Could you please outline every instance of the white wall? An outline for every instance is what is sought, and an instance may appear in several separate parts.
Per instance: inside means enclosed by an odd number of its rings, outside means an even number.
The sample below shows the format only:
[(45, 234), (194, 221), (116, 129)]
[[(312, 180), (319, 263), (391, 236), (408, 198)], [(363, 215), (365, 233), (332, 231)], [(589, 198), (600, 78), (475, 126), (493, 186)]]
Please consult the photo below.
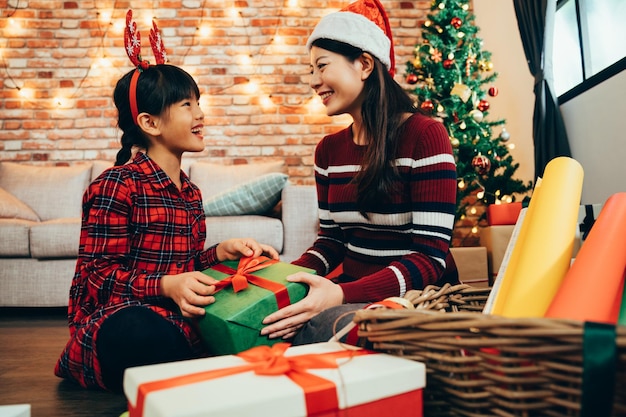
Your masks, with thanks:
[[(479, 29), (478, 35), (483, 41), (483, 50), (491, 52), (494, 69), (499, 75), (494, 83), (499, 89), (498, 97), (486, 97), (491, 104), (488, 119), (506, 119), (505, 127), (511, 135), (509, 142), (515, 145), (515, 149), (510, 151), (513, 160), (521, 165), (516, 172), (515, 177), (524, 181), (532, 181), (534, 177), (534, 150), (532, 134), (532, 123), (534, 100), (533, 86), (534, 77), (530, 74), (520, 38), (512, 0), (473, 0), (475, 22)], [(493, 128), (498, 133), (499, 127)]]
[(626, 70), (618, 74), (562, 105), (561, 109), (567, 131), (573, 158), (580, 162), (584, 170), (584, 175), (582, 199), (582, 204), (604, 203), (608, 197), (618, 192), (626, 192)]

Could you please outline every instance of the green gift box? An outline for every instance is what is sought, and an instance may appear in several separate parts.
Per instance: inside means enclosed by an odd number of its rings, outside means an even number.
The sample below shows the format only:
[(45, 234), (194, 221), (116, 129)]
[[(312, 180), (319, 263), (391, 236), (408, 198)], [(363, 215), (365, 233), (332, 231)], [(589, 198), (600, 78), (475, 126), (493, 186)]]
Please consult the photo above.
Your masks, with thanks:
[[(297, 272), (316, 273), (313, 270), (282, 262), (278, 262), (245, 275), (248, 279), (247, 288), (235, 292), (232, 285), (228, 285), (215, 293), (215, 303), (205, 307), (206, 314), (198, 322), (200, 335), (205, 344), (213, 354), (220, 355), (235, 354), (260, 345), (270, 345), (283, 341), (281, 338), (273, 339), (260, 335), (260, 331), (264, 326), (261, 321), (268, 315), (287, 305), (295, 303), (306, 296), (309, 287), (305, 284), (287, 281), (286, 277)], [(226, 261), (202, 272), (216, 279), (222, 281), (234, 277), (240, 261)]]

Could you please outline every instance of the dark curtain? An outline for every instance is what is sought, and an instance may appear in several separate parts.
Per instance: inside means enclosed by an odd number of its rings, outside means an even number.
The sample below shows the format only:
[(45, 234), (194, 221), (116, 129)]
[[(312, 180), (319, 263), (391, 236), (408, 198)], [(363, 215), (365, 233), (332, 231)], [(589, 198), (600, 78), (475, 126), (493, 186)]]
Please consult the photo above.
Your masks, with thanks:
[(557, 100), (552, 91), (547, 76), (551, 78), (552, 44), (554, 21), (554, 17), (556, 10), (556, 0), (513, 0), (519, 30), (530, 71), (534, 78), (534, 87), (535, 101), (533, 119), (533, 135), (535, 162), (535, 179), (542, 176), (546, 164), (552, 159), (558, 156), (565, 156), (572, 157), (564, 124)]

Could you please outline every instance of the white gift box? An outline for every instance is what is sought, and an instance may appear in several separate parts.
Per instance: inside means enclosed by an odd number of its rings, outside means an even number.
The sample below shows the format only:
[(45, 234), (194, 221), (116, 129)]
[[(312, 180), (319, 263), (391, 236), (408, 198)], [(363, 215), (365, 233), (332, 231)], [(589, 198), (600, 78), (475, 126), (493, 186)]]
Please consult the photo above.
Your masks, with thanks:
[[(158, 417), (253, 416), (258, 417), (333, 416), (337, 415), (354, 417), (380, 415), (421, 417), (423, 413), (422, 392), (425, 386), (426, 370), (422, 363), (387, 354), (374, 352), (333, 342), (328, 342), (288, 348), (283, 357), (291, 363), (307, 362), (311, 358), (332, 358), (331, 363), (337, 364), (337, 368), (307, 368), (304, 373), (322, 378), (330, 387), (321, 397), (314, 392), (317, 388), (305, 388), (290, 378), (289, 373), (276, 375), (260, 375), (249, 369), (252, 363), (237, 355), (231, 355), (130, 368), (126, 370), (124, 377), (124, 391), (128, 400), (130, 417)], [(327, 411), (330, 396), (337, 404)], [(259, 349), (281, 349), (280, 344), (272, 347), (263, 346)]]
[(16, 404), (14, 405), (4, 405), (0, 406), (0, 417), (31, 417), (31, 404)]

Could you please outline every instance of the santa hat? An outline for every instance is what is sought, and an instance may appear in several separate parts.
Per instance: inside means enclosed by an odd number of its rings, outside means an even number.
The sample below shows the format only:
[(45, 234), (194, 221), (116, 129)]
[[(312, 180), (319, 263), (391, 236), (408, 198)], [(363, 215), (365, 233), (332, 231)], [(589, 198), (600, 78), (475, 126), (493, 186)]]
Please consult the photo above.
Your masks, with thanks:
[(310, 50), (314, 41), (323, 38), (342, 42), (353, 46), (370, 53), (381, 61), (393, 76), (395, 68), (395, 61), (392, 34), (387, 14), (379, 0), (359, 0), (337, 12), (329, 14), (322, 18), (307, 41), (307, 49)]

